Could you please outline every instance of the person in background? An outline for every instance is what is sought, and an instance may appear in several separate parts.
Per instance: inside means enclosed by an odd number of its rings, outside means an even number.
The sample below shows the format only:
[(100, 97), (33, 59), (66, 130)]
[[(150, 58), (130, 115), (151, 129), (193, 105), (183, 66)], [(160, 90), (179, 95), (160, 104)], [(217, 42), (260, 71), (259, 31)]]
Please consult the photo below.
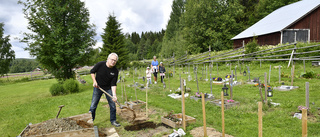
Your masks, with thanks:
[(150, 68), (151, 67), (147, 67), (146, 73), (147, 83), (149, 86), (152, 82), (151, 81), (151, 76), (152, 72)]
[(161, 83), (165, 82), (163, 81), (165, 76), (165, 71), (166, 73), (165, 67), (164, 67), (162, 62), (160, 62), (159, 70), (161, 79)]
[(153, 56), (153, 60), (154, 59), (151, 63), (151, 68), (154, 75), (154, 83), (157, 84), (157, 73), (159, 69), (159, 64), (157, 60), (156, 61), (156, 56)]
[(93, 91), (92, 100), (89, 111), (92, 115), (92, 119), (94, 122), (95, 118), (96, 108), (97, 108), (99, 101), (103, 93), (100, 89), (100, 88), (104, 90), (114, 97), (112, 98), (106, 95), (108, 102), (110, 110), (110, 120), (111, 124), (117, 127), (121, 126), (120, 124), (116, 122), (116, 107), (115, 102), (117, 101), (116, 92), (116, 86), (119, 71), (118, 70), (115, 66), (118, 60), (118, 56), (116, 53), (112, 53), (108, 55), (107, 61), (102, 61), (97, 63), (90, 71), (92, 80), (93, 80), (93, 85), (94, 89)]

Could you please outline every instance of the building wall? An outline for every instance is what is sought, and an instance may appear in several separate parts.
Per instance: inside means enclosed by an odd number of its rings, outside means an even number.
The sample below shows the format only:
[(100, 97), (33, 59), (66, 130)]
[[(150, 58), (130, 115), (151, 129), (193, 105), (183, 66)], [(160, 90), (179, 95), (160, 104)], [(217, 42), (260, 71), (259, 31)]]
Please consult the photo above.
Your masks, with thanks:
[[(257, 37), (258, 43), (260, 45), (276, 45), (280, 43), (281, 33), (279, 32), (275, 32), (277, 33), (266, 34), (268, 35), (262, 35)], [(243, 46), (243, 40), (245, 45), (246, 44), (253, 39), (252, 38), (252, 37), (248, 38), (234, 40), (233, 46), (234, 48), (238, 48)]]
[[(320, 7), (318, 7), (318, 8), (310, 13), (309, 14), (299, 21), (288, 27), (287, 29), (310, 29), (310, 41), (313, 42), (320, 42)], [(279, 32), (274, 33), (265, 35), (262, 35), (258, 37), (258, 41), (259, 45), (276, 45), (280, 43), (281, 37), (281, 33)], [(235, 40), (234, 41), (233, 47), (236, 48), (241, 47), (243, 44), (243, 40), (246, 45), (252, 38), (252, 37), (248, 38), (247, 38)]]
[(310, 13), (301, 20), (294, 24), (289, 27), (288, 29), (310, 29), (310, 41), (312, 42), (316, 41), (316, 42), (320, 41), (320, 7), (318, 7), (318, 8)]

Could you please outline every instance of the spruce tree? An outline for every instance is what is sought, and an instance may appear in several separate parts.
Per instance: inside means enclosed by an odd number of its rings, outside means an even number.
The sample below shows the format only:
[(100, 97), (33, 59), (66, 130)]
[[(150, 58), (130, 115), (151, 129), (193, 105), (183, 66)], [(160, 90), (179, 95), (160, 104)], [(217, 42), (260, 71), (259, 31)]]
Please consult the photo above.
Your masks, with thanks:
[(0, 23), (0, 76), (4, 76), (3, 75), (8, 73), (9, 71), (10, 62), (14, 60), (15, 58), (15, 52), (11, 49), (12, 45), (9, 42), (9, 36), (4, 36), (4, 30), (3, 28), (4, 24), (2, 23)]
[(109, 14), (108, 19), (108, 20), (106, 23), (106, 28), (104, 28), (104, 33), (101, 35), (103, 43), (103, 47), (101, 49), (100, 56), (100, 60), (107, 60), (107, 58), (110, 53), (114, 53), (118, 54), (117, 68), (125, 67), (127, 65), (128, 61), (128, 52), (126, 48), (125, 49), (124, 37), (123, 33), (121, 31), (121, 24), (116, 20), (116, 16), (112, 15)]

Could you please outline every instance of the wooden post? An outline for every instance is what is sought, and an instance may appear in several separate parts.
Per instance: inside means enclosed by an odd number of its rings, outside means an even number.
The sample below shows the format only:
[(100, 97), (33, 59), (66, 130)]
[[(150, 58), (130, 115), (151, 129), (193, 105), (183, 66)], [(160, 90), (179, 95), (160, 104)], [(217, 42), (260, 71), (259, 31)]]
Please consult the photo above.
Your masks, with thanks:
[(232, 64), (230, 61), (230, 66), (229, 67), (231, 72), (231, 68)]
[(148, 89), (148, 84), (146, 84), (146, 116), (148, 119), (148, 91), (147, 93)]
[[(239, 64), (239, 68), (240, 74), (242, 74), (241, 69), (242, 64)], [(239, 60), (238, 61), (239, 63)]]
[(237, 72), (236, 69), (237, 71), (237, 66), (235, 66), (235, 81), (237, 81)]
[(281, 66), (279, 64), (279, 85), (281, 82)]
[(258, 123), (259, 129), (259, 137), (262, 137), (263, 133), (263, 129), (262, 126), (263, 128), (262, 123), (262, 102), (258, 102), (258, 117), (259, 125)]
[(302, 137), (307, 137), (307, 109), (302, 109)]
[(309, 107), (309, 82), (306, 82), (306, 107), (310, 108)]
[(218, 67), (218, 63), (216, 63), (217, 68), (217, 76), (219, 76), (219, 72), (218, 71), (219, 71)]
[(205, 107), (205, 102), (204, 95), (205, 94), (201, 93), (202, 99), (202, 103), (203, 117), (203, 121), (204, 127), (203, 125), (204, 130), (203, 128), (204, 132), (204, 137), (207, 137), (206, 121)]
[(204, 63), (202, 70), (202, 81), (204, 78), (204, 73), (205, 65)]
[(260, 69), (261, 67), (261, 58), (260, 60)]
[(232, 101), (233, 99), (233, 70), (231, 70), (231, 76), (229, 82), (230, 80), (230, 97)]
[[(136, 88), (137, 86), (134, 80), (134, 74), (133, 77), (133, 84), (134, 82), (135, 91), (136, 101), (138, 101), (137, 96)], [(136, 70), (135, 71), (136, 73)]]
[(271, 66), (270, 64), (269, 73), (269, 77), (268, 82), (270, 86), (271, 80), (270, 82), (271, 72)]
[(197, 87), (198, 92), (199, 92), (199, 88), (197, 76), (197, 67), (195, 70), (196, 77)]
[(295, 65), (293, 65), (291, 71), (292, 69), (291, 74), (291, 86), (293, 86), (294, 77), (294, 73)]
[(250, 76), (250, 70), (248, 65), (247, 67), (248, 78), (248, 82), (250, 82), (251, 81)]
[(265, 80), (264, 78), (265, 90), (265, 104), (267, 105), (268, 104), (267, 101), (268, 103), (267, 98), (267, 73), (265, 71), (264, 76)]
[(221, 95), (221, 107), (222, 121), (222, 137), (225, 137), (225, 128), (224, 113), (224, 94), (222, 90)]
[(210, 73), (210, 81), (211, 93), (213, 96), (212, 89), (212, 78)]
[(184, 90), (185, 92), (184, 86), (186, 86), (186, 81), (185, 80), (181, 80), (181, 76), (180, 78), (181, 84), (180, 82), (181, 85), (180, 90), (181, 88), (182, 102), (182, 122), (184, 131), (186, 131), (186, 126), (185, 111), (185, 101)]
[(206, 72), (206, 81), (207, 79), (207, 65), (205, 66)]
[(304, 72), (305, 73), (306, 73), (305, 64), (305, 60), (303, 60)]

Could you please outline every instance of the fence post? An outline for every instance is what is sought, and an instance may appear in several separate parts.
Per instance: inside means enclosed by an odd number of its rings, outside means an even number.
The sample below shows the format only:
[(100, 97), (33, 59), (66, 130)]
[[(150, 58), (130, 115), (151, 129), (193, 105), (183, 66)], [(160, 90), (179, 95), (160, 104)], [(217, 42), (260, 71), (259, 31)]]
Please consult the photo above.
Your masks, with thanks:
[(186, 126), (185, 111), (185, 100), (184, 91), (185, 91), (184, 87), (186, 84), (186, 82), (183, 78), (181, 81), (181, 75), (180, 78), (181, 84), (180, 82), (181, 85), (180, 90), (181, 88), (182, 102), (182, 116), (183, 128), (185, 132), (186, 130)]
[(306, 107), (310, 108), (309, 107), (309, 82), (306, 82)]
[(201, 93), (202, 99), (202, 103), (203, 117), (203, 121), (204, 127), (203, 125), (204, 130), (203, 128), (204, 132), (204, 137), (207, 137), (206, 121), (205, 107), (205, 102), (204, 95), (205, 94)]
[(269, 76), (268, 83), (270, 84), (271, 83), (270, 79), (271, 75), (271, 64), (270, 67), (269, 72)]
[(302, 137), (307, 137), (307, 109), (302, 109)]
[(263, 128), (262, 123), (262, 102), (258, 102), (258, 116), (259, 126), (258, 124), (259, 128), (259, 137), (262, 137), (263, 133), (263, 129), (262, 126)]
[(303, 60), (304, 72), (305, 73), (306, 73), (305, 64), (305, 60)]
[(218, 67), (218, 63), (216, 63), (217, 68), (217, 76), (219, 76), (219, 72), (218, 71), (219, 71)]
[(279, 85), (281, 82), (281, 66), (279, 64)]
[(233, 99), (233, 70), (231, 70), (231, 74), (229, 82), (230, 82), (230, 97), (232, 101)]
[(267, 98), (267, 73), (265, 71), (264, 76), (265, 80), (264, 78), (265, 90), (265, 104), (267, 105), (268, 104), (267, 101), (268, 103)]
[(221, 107), (222, 121), (222, 137), (225, 137), (225, 127), (224, 112), (224, 95), (222, 90), (221, 95)]

